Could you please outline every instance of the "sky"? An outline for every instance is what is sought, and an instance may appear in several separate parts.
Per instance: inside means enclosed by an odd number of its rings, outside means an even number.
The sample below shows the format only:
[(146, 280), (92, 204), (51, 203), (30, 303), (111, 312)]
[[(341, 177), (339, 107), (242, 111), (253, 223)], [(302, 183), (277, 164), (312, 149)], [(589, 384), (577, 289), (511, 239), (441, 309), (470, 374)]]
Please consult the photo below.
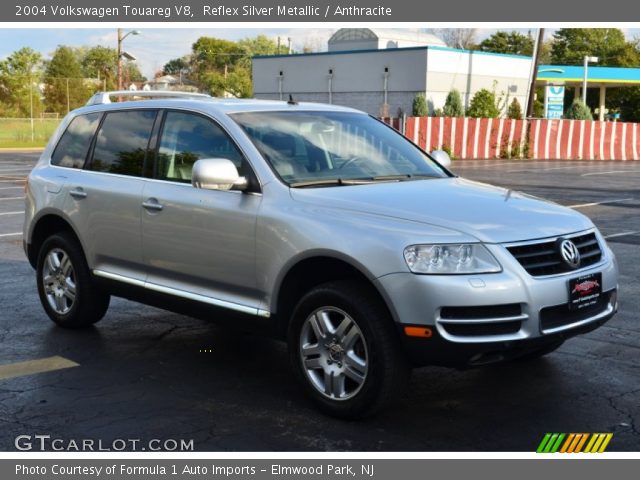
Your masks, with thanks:
[[(125, 39), (123, 49), (136, 57), (143, 74), (150, 78), (170, 60), (189, 53), (194, 42), (201, 36), (211, 36), (233, 40), (264, 34), (274, 39), (279, 37), (284, 45), (291, 38), (293, 49), (300, 51), (305, 44), (312, 45), (318, 50), (326, 50), (327, 41), (336, 29), (320, 28), (223, 28), (211, 29), (193, 28), (187, 29), (165, 28), (138, 28), (143, 34), (136, 36), (132, 35)], [(17, 29), (0, 29), (0, 59), (5, 58), (14, 51), (27, 46), (42, 53), (47, 59), (58, 45), (66, 45), (75, 47), (100, 45), (116, 47), (117, 34), (115, 29), (93, 28)], [(485, 38), (498, 29), (478, 29), (477, 36), (479, 41)], [(629, 29), (625, 32), (629, 38), (640, 35), (640, 29)], [(514, 29), (526, 33), (527, 29)]]

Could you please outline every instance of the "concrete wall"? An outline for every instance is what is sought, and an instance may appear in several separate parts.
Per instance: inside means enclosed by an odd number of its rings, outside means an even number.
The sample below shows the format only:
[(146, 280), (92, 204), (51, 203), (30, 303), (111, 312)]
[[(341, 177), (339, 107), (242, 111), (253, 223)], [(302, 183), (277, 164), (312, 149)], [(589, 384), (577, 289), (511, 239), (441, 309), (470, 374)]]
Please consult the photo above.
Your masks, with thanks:
[(253, 84), (255, 98), (279, 99), (279, 76), (282, 71), (282, 88), (285, 100), (291, 92), (296, 100), (329, 103), (329, 70), (333, 70), (332, 85), (332, 103), (361, 109), (373, 115), (380, 115), (384, 99), (384, 87), (385, 69), (387, 67), (389, 115), (397, 115), (398, 109), (410, 114), (413, 99), (418, 92), (425, 93), (427, 49), (418, 49), (348, 53), (333, 53), (314, 55), (298, 55), (256, 58), (253, 61)]
[(504, 92), (506, 105), (516, 96), (524, 109), (531, 58), (483, 54), (438, 47), (416, 48), (339, 53), (333, 52), (319, 54), (261, 57), (253, 59), (253, 77), (254, 95), (258, 98), (279, 99), (279, 80), (281, 71), (283, 98), (287, 98), (291, 92), (296, 100), (329, 103), (329, 70), (333, 70), (332, 81), (332, 103), (349, 106), (363, 110), (373, 115), (381, 115), (384, 95), (385, 68), (388, 68), (388, 115), (396, 116), (399, 110), (410, 114), (413, 99), (418, 92), (425, 93), (431, 110), (442, 107), (451, 88), (457, 88), (462, 94), (466, 107), (474, 93), (483, 88), (493, 89), (495, 80), (497, 94)]
[(528, 86), (531, 58), (506, 55), (494, 55), (477, 52), (471, 52), (448, 49), (430, 48), (428, 52), (427, 69), (427, 99), (431, 108), (443, 108), (447, 95), (452, 88), (458, 89), (462, 95), (465, 108), (468, 108), (470, 100), (477, 91), (484, 88), (493, 91), (495, 81), (495, 90), (498, 95), (504, 93), (506, 105), (516, 96), (524, 110)]

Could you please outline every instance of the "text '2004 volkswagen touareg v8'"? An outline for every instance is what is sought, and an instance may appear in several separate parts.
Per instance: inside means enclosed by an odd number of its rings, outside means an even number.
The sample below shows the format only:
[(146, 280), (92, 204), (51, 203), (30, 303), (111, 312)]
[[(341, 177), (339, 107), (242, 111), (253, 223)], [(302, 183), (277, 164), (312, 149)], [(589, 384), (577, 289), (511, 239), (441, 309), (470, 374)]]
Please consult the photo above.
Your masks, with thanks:
[(86, 106), (67, 115), (28, 178), (24, 240), (30, 264), (37, 269), (38, 294), (49, 317), (64, 328), (91, 325), (105, 316), (111, 294), (199, 316), (267, 327), (288, 342), (293, 370), (307, 393), (323, 411), (340, 416), (358, 416), (373, 412), (401, 392), (412, 365), (472, 366), (519, 358), (535, 358), (556, 349), (566, 338), (591, 330), (611, 318), (617, 308), (617, 266), (610, 248), (589, 219), (570, 209), (507, 190), (458, 178), (447, 169), (449, 158), (442, 152), (427, 154), (390, 127), (361, 112), (337, 106), (274, 101), (216, 99), (196, 94), (137, 92), (135, 96), (165, 97), (110, 103), (114, 92), (97, 94)]

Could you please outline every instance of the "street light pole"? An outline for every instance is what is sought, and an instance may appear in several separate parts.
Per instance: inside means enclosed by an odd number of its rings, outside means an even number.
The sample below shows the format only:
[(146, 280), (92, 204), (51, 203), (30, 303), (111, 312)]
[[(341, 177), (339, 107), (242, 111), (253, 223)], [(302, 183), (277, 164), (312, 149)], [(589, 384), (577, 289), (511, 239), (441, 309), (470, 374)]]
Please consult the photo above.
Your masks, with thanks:
[(588, 66), (589, 62), (593, 63), (597, 63), (600, 59), (598, 57), (588, 56), (584, 56), (583, 69), (583, 74), (582, 97), (582, 102), (586, 105), (587, 90), (588, 76)]
[(139, 35), (142, 33), (137, 30), (133, 30), (123, 34), (122, 28), (118, 28), (117, 31), (117, 89), (122, 91), (122, 44), (126, 37), (130, 35)]
[(118, 27), (117, 32), (117, 90), (122, 90), (122, 66), (121, 53), (123, 37), (122, 34), (122, 29)]

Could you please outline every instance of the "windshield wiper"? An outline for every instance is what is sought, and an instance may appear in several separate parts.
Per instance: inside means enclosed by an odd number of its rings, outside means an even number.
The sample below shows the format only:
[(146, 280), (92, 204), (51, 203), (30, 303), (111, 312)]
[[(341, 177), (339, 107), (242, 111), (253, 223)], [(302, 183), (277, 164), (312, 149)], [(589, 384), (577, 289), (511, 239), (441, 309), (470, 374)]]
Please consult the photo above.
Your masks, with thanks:
[(374, 183), (372, 178), (356, 179), (349, 179), (335, 178), (333, 179), (322, 179), (305, 181), (297, 182), (290, 183), (289, 186), (293, 188), (300, 188), (318, 186), (335, 186), (358, 185)]

